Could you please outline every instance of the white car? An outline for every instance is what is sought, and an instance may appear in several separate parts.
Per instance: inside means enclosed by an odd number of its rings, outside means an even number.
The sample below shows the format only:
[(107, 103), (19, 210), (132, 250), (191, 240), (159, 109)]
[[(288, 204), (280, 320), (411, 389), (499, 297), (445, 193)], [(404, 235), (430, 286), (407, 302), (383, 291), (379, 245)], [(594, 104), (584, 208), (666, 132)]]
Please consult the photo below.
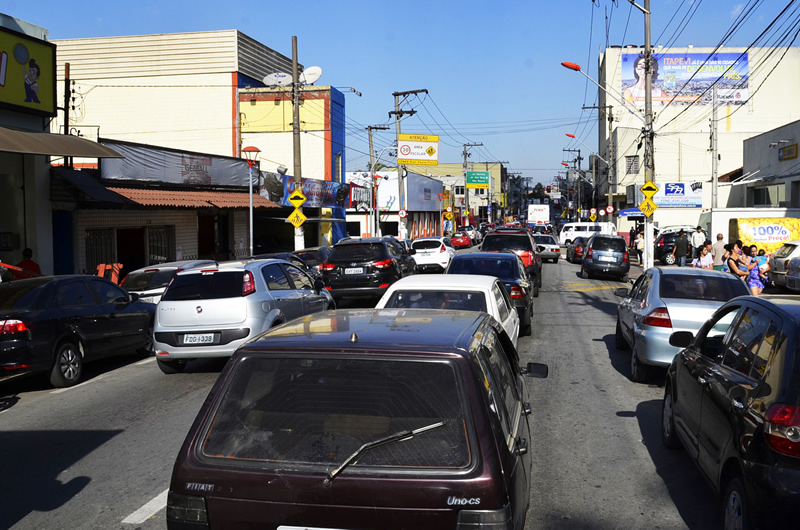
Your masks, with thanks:
[(452, 259), (457, 253), (449, 238), (445, 237), (423, 237), (415, 240), (411, 243), (411, 247), (416, 251), (413, 257), (415, 261), (418, 272), (443, 272), (447, 267)]
[(180, 271), (196, 267), (212, 265), (216, 262), (212, 260), (185, 260), (152, 265), (132, 271), (126, 275), (120, 285), (130, 292), (138, 294), (140, 300), (146, 303), (157, 304), (160, 300), (170, 281)]
[(458, 231), (464, 232), (468, 234), (474, 246), (481, 242), (483, 238), (481, 233), (473, 226), (469, 225), (458, 227)]
[(422, 308), (445, 309), (486, 312), (498, 321), (516, 347), (520, 329), (519, 317), (515, 307), (501, 281), (497, 277), (482, 275), (415, 275), (402, 278), (391, 285), (377, 304), (375, 308)]

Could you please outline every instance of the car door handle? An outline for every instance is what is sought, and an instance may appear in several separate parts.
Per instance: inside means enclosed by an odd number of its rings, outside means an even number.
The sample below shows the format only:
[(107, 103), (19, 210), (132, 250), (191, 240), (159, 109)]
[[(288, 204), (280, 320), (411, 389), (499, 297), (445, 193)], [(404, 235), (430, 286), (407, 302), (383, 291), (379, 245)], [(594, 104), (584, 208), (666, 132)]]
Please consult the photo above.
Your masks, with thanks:
[(517, 452), (520, 456), (524, 455), (528, 453), (529, 447), (528, 441), (526, 438), (522, 438), (517, 440)]
[(527, 402), (523, 404), (523, 412), (526, 416), (532, 414), (532, 407), (530, 402)]
[(708, 382), (708, 380), (701, 376), (698, 376), (697, 379), (698, 383), (699, 383), (702, 385), (706, 385)]
[(743, 408), (744, 410), (744, 404), (740, 402), (735, 399), (731, 399), (731, 404), (732, 404), (734, 408), (742, 410)]

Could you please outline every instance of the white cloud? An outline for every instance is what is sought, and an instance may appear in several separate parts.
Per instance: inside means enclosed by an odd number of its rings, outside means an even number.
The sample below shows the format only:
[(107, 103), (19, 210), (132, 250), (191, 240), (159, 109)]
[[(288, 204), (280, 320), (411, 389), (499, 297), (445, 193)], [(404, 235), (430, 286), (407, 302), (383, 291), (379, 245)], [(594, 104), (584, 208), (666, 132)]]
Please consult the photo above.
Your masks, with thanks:
[(739, 16), (739, 15), (742, 11), (744, 7), (744, 4), (737, 4), (733, 9), (731, 12), (731, 18), (735, 18)]

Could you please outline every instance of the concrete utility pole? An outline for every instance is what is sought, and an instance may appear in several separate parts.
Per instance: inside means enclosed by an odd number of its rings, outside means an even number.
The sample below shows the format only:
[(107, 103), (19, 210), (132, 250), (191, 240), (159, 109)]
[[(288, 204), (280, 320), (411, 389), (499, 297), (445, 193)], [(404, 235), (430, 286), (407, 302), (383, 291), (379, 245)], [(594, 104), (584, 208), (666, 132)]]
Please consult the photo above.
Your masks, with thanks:
[(377, 237), (379, 230), (379, 224), (377, 202), (377, 196), (378, 186), (376, 185), (375, 172), (375, 164), (376, 166), (375, 154), (373, 144), (373, 130), (387, 130), (390, 128), (385, 125), (367, 126), (369, 140), (370, 162), (369, 175), (372, 193), (373, 225), (372, 235)]
[[(293, 133), (294, 177), (295, 189), (302, 191), (301, 145), (300, 136), (299, 101), (299, 87), (300, 85), (298, 67), (297, 36), (292, 36), (292, 95), (293, 117)], [(301, 250), (305, 248), (304, 233), (304, 229), (302, 225), (294, 229), (295, 250)], [(298, 208), (301, 212), (303, 208)]]
[[(413, 115), (418, 111), (412, 110), (400, 111), (400, 106), (408, 95), (423, 93), (428, 94), (428, 89), (418, 89), (416, 90), (397, 92), (392, 93), (395, 99), (395, 110), (389, 112), (389, 116), (395, 115), (396, 135), (397, 144), (399, 147), (399, 136), (401, 132), (400, 122), (403, 115)], [(405, 192), (405, 167), (398, 164), (399, 205), (399, 209), (406, 209)], [(399, 223), (399, 237), (404, 240), (407, 236), (407, 230), (405, 218), (400, 218)], [(401, 101), (400, 97), (404, 98)]]
[(472, 217), (471, 211), (469, 205), (469, 193), (467, 185), (467, 173), (468, 169), (467, 160), (469, 156), (472, 156), (468, 152), (468, 147), (483, 146), (483, 143), (469, 143), (467, 144), (463, 144), (463, 164), (462, 168), (464, 175), (465, 189), (464, 187), (465, 199), (465, 208), (468, 213), (467, 218), (468, 222), (464, 225), (469, 224), (473, 226), (477, 226), (477, 224), (473, 224), (470, 218)]
[[(613, 206), (613, 192), (614, 174), (616, 163), (613, 148), (613, 106), (607, 105), (605, 106), (583, 106), (582, 109), (598, 109), (606, 115), (608, 120), (608, 150), (607, 154), (608, 160), (606, 163), (608, 168), (607, 185), (607, 205)], [(612, 221), (613, 213), (609, 214), (609, 221)]]
[(713, 84), (712, 101), (711, 136), (712, 166), (712, 195), (711, 206), (712, 210), (718, 208), (718, 165), (719, 157), (718, 153), (717, 104), (717, 85)]

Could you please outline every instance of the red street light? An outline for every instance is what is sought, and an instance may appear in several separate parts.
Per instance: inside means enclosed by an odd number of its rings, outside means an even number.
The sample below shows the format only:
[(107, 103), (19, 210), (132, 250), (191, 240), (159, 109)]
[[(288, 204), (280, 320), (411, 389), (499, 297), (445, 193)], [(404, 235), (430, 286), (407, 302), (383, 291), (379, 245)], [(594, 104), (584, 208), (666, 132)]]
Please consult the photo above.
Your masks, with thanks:
[(576, 71), (581, 71), (581, 66), (577, 64), (569, 62), (563, 62), (560, 64), (566, 68)]
[(573, 134), (567, 133), (565, 133), (565, 135), (571, 138), (575, 139), (577, 137)]
[(568, 166), (567, 167), (570, 165), (568, 163), (564, 162), (560, 163), (564, 166)]

